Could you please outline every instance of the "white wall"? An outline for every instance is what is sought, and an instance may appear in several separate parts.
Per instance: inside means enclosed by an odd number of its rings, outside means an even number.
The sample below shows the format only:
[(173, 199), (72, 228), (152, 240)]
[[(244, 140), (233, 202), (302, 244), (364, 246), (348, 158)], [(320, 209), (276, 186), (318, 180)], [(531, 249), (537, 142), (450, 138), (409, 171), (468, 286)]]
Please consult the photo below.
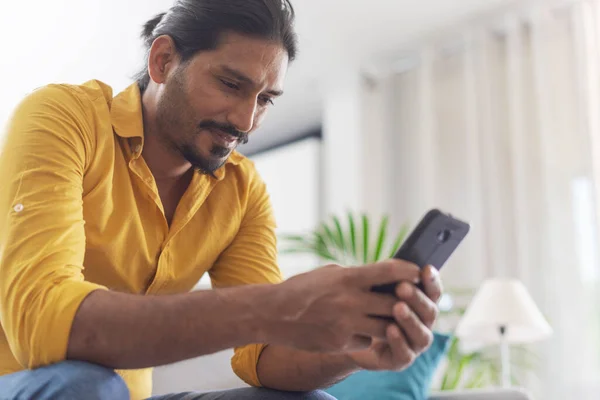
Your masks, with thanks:
[(349, 211), (356, 213), (366, 213), (374, 221), (379, 221), (385, 214), (390, 217), (389, 230), (394, 233), (407, 221), (400, 205), (393, 203), (394, 180), (393, 159), (404, 155), (393, 147), (393, 122), (389, 116), (393, 114), (390, 110), (392, 103), (389, 99), (392, 95), (391, 88), (374, 85), (369, 74), (349, 61), (325, 75), (323, 121), (323, 170), (324, 182), (322, 196), (325, 216), (334, 215), (343, 216)]
[[(321, 140), (317, 138), (309, 138), (296, 143), (260, 154), (252, 157), (257, 169), (266, 183), (271, 199), (278, 227), (277, 234), (291, 234), (304, 233), (314, 229), (320, 219), (321, 207)], [(309, 255), (289, 254), (291, 255), (279, 254), (279, 265), (285, 278), (310, 270), (317, 266), (319, 262), (317, 258)]]
[(345, 213), (346, 211), (365, 212), (377, 218), (386, 213), (394, 214), (397, 210), (391, 202), (392, 189), (391, 184), (394, 175), (392, 158), (403, 156), (393, 149), (392, 137), (393, 123), (390, 119), (392, 88), (379, 86), (373, 81), (371, 73), (350, 62), (346, 62), (326, 74), (324, 79), (323, 138), (323, 167), (324, 183), (322, 195), (325, 215)]
[(360, 138), (364, 134), (361, 130), (361, 101), (360, 97), (361, 87), (360, 75), (356, 69), (348, 67), (330, 72), (324, 88), (323, 131), (324, 191), (323, 195), (325, 216), (332, 214), (338, 215), (350, 210), (360, 210), (363, 205), (363, 197), (364, 175), (363, 166), (365, 159)]
[(141, 65), (143, 55), (139, 35), (141, 24), (164, 6), (159, 0), (147, 0), (143, 6), (117, 0), (90, 1), (58, 0), (50, 2), (35, 0), (29, 2), (9, 1), (3, 2), (0, 14), (0, 33), (6, 40), (0, 70), (3, 81), (2, 94), (0, 98), (0, 127), (4, 124), (17, 102), (34, 88), (54, 82), (80, 83), (92, 79), (100, 79), (120, 90), (129, 84), (131, 77)]

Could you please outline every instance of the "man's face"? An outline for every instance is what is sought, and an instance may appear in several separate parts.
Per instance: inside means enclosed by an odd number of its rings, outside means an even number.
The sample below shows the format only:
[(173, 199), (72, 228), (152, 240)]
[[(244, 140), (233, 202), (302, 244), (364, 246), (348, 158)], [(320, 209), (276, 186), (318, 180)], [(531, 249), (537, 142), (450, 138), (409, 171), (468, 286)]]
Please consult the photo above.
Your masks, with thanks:
[(168, 77), (158, 93), (156, 123), (162, 140), (177, 151), (196, 168), (205, 173), (212, 173), (223, 165), (233, 150), (241, 143), (245, 143), (249, 134), (259, 127), (268, 109), (281, 93), (288, 64), (288, 56), (282, 44), (231, 33), (223, 34), (219, 47), (213, 51), (201, 52), (185, 63), (178, 66)]

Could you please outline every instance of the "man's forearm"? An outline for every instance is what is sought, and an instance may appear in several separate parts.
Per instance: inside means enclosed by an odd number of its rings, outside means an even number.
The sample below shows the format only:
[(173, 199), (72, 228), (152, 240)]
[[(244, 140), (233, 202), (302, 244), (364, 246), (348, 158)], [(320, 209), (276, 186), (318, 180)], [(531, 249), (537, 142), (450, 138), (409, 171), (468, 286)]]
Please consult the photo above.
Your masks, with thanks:
[(141, 368), (161, 365), (216, 352), (225, 349), (252, 343), (260, 343), (262, 339), (260, 322), (253, 311), (262, 307), (259, 302), (268, 300), (274, 285), (251, 285), (239, 287), (166, 296), (143, 296), (99, 290), (91, 293), (82, 303), (77, 312), (72, 326), (68, 345), (67, 358), (86, 361), (121, 369)]
[(309, 391), (328, 387), (340, 381), (358, 370), (351, 358), (343, 354), (312, 353), (282, 346), (270, 345), (265, 348), (261, 354), (257, 368), (258, 378), (263, 386), (273, 389), (289, 391)]

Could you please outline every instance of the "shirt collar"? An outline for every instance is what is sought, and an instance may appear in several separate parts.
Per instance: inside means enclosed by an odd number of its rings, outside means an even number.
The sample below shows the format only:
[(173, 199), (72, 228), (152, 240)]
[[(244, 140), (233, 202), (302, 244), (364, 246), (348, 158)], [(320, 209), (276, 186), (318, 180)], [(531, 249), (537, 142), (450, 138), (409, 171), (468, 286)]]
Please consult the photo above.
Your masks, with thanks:
[[(111, 104), (111, 119), (114, 132), (119, 136), (124, 138), (131, 139), (142, 146), (144, 137), (142, 109), (141, 93), (137, 83), (133, 83), (128, 87), (114, 97)], [(226, 163), (236, 165), (240, 163), (245, 157), (236, 151), (233, 151)], [(217, 177), (222, 177), (221, 168), (215, 172)]]

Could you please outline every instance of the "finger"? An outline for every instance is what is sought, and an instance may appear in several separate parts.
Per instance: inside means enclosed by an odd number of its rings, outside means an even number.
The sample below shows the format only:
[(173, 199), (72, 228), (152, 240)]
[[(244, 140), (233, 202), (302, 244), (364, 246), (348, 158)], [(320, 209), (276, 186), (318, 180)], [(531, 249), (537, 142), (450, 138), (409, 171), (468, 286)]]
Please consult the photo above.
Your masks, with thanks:
[(420, 354), (430, 346), (433, 340), (433, 335), (430, 329), (428, 329), (410, 309), (406, 303), (400, 302), (394, 308), (394, 314), (399, 327), (401, 328), (405, 336), (407, 342), (410, 347), (416, 354)]
[(421, 282), (424, 293), (432, 300), (436, 303), (438, 302), (441, 296), (442, 292), (442, 283), (439, 274), (438, 270), (434, 267), (429, 265), (422, 269), (421, 274)]
[(407, 339), (398, 326), (394, 325), (390, 325), (387, 330), (387, 338), (389, 347), (392, 353), (392, 363), (395, 370), (399, 370), (407, 368), (416, 358), (416, 353), (411, 348)]
[(356, 298), (358, 303), (357, 308), (365, 315), (388, 316), (393, 316), (393, 307), (399, 301), (395, 297), (385, 294), (381, 294), (370, 292), (365, 292), (365, 293)]
[[(360, 335), (382, 339), (386, 339), (386, 331), (389, 324), (390, 326), (390, 321), (376, 318), (365, 317), (357, 321), (358, 322), (354, 328), (355, 333)], [(391, 323), (394, 324), (393, 320)]]
[(346, 269), (347, 276), (351, 283), (369, 289), (374, 285), (396, 282), (404, 280), (417, 283), (420, 279), (420, 269), (414, 264), (401, 260), (392, 259), (368, 265), (351, 268)]
[(438, 308), (436, 304), (420, 290), (413, 285), (407, 282), (403, 282), (396, 286), (396, 294), (399, 299), (407, 304), (410, 309), (414, 312), (427, 328), (431, 328), (437, 317), (438, 313)]

